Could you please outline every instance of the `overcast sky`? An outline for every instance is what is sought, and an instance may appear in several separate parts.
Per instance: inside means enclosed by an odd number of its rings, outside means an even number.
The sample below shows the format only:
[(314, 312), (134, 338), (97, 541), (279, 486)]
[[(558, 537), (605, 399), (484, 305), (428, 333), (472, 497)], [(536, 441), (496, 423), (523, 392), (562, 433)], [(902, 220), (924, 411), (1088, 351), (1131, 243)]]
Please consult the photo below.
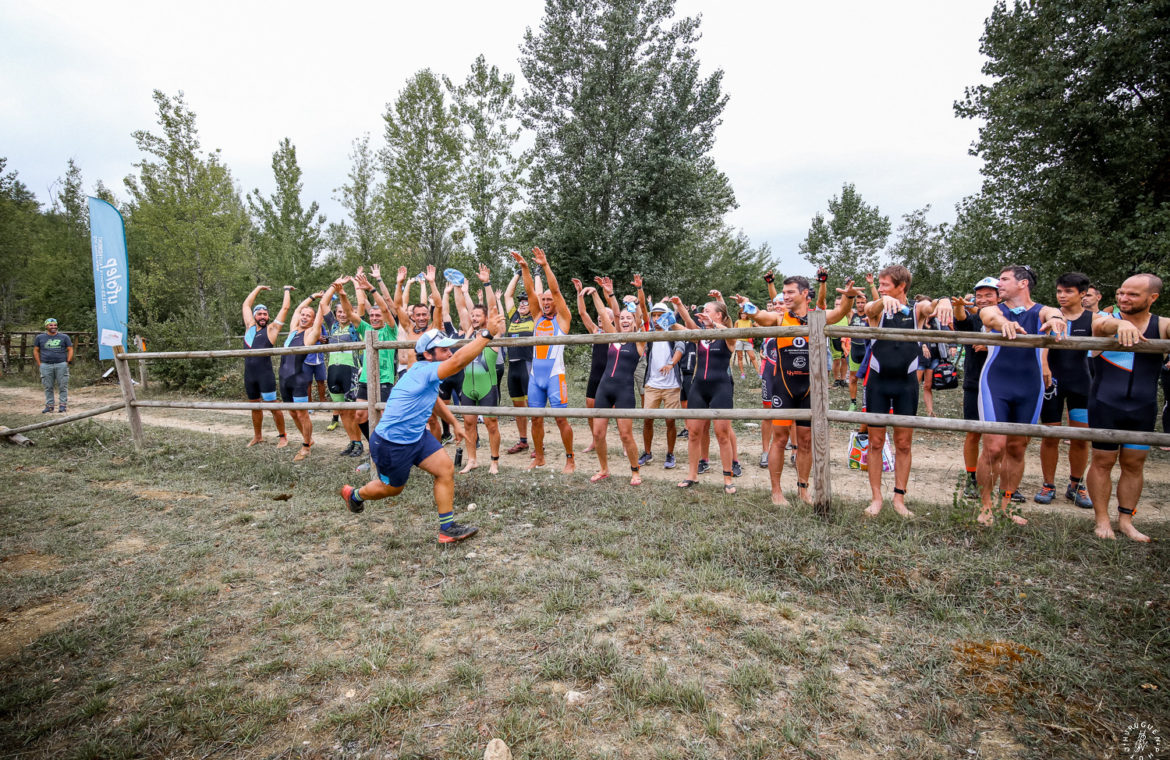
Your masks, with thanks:
[[(333, 222), (344, 217), (333, 190), (345, 182), (351, 141), (367, 131), (381, 145), (381, 116), (412, 73), (425, 67), (461, 80), (477, 54), (518, 75), (517, 56), (525, 28), (540, 26), (543, 0), (489, 3), (454, 0), (432, 3), (311, 3), (208, 2), (184, 6), (153, 2), (0, 3), (0, 155), (43, 203), (71, 157), (81, 168), (89, 191), (99, 179), (125, 199), (122, 181), (140, 157), (130, 135), (136, 129), (157, 130), (151, 90), (185, 91), (205, 149), (219, 148), (243, 191), (272, 192), (271, 154), (284, 136), (293, 140), (304, 175), (305, 203), (315, 199)], [(980, 188), (979, 160), (967, 154), (979, 125), (954, 118), (952, 105), (968, 86), (981, 81), (979, 40), (992, 0), (792, 3), (678, 1), (679, 15), (703, 13), (700, 59), (706, 70), (724, 69), (724, 91), (730, 96), (714, 152), (718, 164), (729, 176), (740, 206), (728, 218), (756, 243), (767, 241), (788, 271), (802, 266), (797, 250), (812, 217), (846, 181), (889, 216), (895, 228), (902, 214), (930, 203), (934, 221), (951, 221), (955, 202)]]

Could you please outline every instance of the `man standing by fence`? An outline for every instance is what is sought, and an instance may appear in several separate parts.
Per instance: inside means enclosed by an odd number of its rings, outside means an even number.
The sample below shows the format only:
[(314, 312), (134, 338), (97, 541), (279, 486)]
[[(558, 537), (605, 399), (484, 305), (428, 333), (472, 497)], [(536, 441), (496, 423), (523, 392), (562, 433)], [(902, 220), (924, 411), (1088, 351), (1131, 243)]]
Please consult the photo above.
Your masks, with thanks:
[[(1154, 432), (1157, 414), (1157, 391), (1161, 365), (1161, 354), (1105, 351), (1093, 357), (1094, 368), (1088, 410), (1088, 422), (1090, 428)], [(1093, 441), (1088, 486), (1096, 519), (1095, 534), (1101, 538), (1115, 538), (1108, 512), (1112, 487), (1111, 472), (1120, 455), (1121, 472), (1117, 483), (1118, 529), (1133, 541), (1147, 542), (1151, 539), (1134, 528), (1133, 519), (1144, 483), (1144, 467), (1150, 446)], [(1139, 274), (1127, 279), (1115, 293), (1121, 318), (1099, 318), (1093, 322), (1093, 335), (1099, 337), (1115, 336), (1122, 346), (1131, 347), (1148, 340), (1170, 338), (1170, 321), (1151, 314), (1150, 308), (1160, 295), (1162, 280), (1151, 274)]]
[[(245, 327), (244, 342), (247, 347), (253, 349), (273, 348), (289, 309), (292, 286), (285, 286), (281, 308), (275, 321), (271, 321), (266, 305), (253, 303), (260, 292), (270, 290), (268, 286), (260, 285), (255, 288), (243, 302), (242, 311)], [(245, 357), (244, 364), (244, 382), (246, 398), (253, 403), (277, 401), (277, 386), (270, 356)], [(253, 409), (251, 413), (254, 435), (248, 446), (263, 443), (262, 429), (263, 411)], [(288, 445), (283, 411), (273, 409), (272, 413), (278, 432), (278, 449)]]
[(45, 406), (41, 413), (52, 413), (54, 404), (54, 387), (56, 387), (59, 400), (58, 412), (67, 412), (68, 396), (69, 367), (73, 359), (74, 349), (72, 341), (68, 335), (59, 332), (57, 320), (51, 317), (44, 321), (45, 332), (38, 334), (34, 340), (33, 353), (34, 359), (38, 366), (45, 395)]
[[(996, 346), (991, 346), (981, 374), (979, 408), (981, 421), (1032, 424), (1038, 423), (1044, 392), (1044, 385), (1039, 348)], [(1003, 269), (998, 280), (1001, 304), (983, 308), (979, 316), (988, 331), (998, 332), (1010, 340), (1021, 334), (1051, 333), (1059, 339), (1066, 334), (1067, 324), (1060, 310), (1032, 302), (1031, 291), (1037, 279), (1027, 266), (1010, 266)], [(1028, 520), (1009, 510), (1011, 499), (1023, 476), (1027, 436), (994, 434), (983, 435), (983, 449), (978, 463), (977, 476), (981, 491), (982, 506), (977, 521), (987, 526), (993, 522), (994, 488), (997, 481), (1003, 493), (1000, 502), (1001, 511), (1017, 524), (1026, 525)]]
[[(876, 339), (873, 343), (865, 387), (866, 411), (872, 414), (916, 415), (918, 408), (918, 391), (917, 372), (919, 352), (917, 343)], [(953, 312), (949, 299), (919, 301), (912, 307), (907, 304), (907, 291), (912, 281), (910, 270), (900, 265), (891, 265), (880, 271), (878, 279), (879, 297), (868, 304), (866, 314), (870, 326), (897, 329), (921, 329), (922, 324), (933, 315), (944, 325), (953, 325)], [(904, 504), (910, 469), (913, 428), (894, 426), (893, 439), (895, 451), (895, 484), (892, 505), (896, 512), (904, 517), (912, 517), (913, 513)], [(883, 506), (881, 463), (885, 438), (885, 427), (871, 424), (868, 428), (868, 471), (872, 500), (864, 512), (871, 517), (879, 514)]]

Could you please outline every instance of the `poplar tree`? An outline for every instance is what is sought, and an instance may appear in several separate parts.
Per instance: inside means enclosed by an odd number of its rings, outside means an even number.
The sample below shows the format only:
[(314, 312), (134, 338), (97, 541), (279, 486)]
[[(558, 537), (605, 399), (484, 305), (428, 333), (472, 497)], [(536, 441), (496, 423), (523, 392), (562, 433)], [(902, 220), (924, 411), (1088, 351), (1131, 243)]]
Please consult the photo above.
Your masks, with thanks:
[(302, 288), (315, 286), (311, 279), (318, 255), (324, 247), (323, 227), (326, 215), (318, 214), (319, 206), (314, 200), (307, 209), (302, 205), (301, 194), (303, 189), (302, 172), (297, 162), (296, 149), (286, 136), (271, 157), (276, 191), (266, 198), (257, 188), (246, 198), (255, 226), (253, 245), (257, 256), (261, 280), (273, 284), (292, 284)]

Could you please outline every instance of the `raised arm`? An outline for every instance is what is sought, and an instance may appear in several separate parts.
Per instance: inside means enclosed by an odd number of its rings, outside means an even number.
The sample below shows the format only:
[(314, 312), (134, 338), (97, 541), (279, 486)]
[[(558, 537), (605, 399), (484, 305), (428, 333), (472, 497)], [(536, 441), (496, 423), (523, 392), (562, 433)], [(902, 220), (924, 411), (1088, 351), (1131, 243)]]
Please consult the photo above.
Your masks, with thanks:
[[(346, 291), (343, 287), (338, 290), (341, 305), (346, 314), (350, 324), (356, 328), (361, 321), (361, 316), (351, 303), (347, 295)], [(362, 297), (362, 289), (356, 280), (354, 280), (355, 288), (358, 298)]]
[(576, 295), (578, 314), (588, 334), (593, 334), (597, 332), (597, 324), (589, 317), (586, 305), (585, 297), (591, 291), (596, 295), (596, 289), (592, 288), (583, 288), (582, 283), (579, 279), (573, 277), (572, 282), (576, 291)]
[(254, 327), (256, 323), (252, 313), (253, 306), (256, 298), (260, 292), (270, 290), (269, 286), (259, 285), (250, 292), (250, 293), (245, 299), (242, 306), (242, 312), (245, 329)]
[(371, 275), (377, 283), (382, 300), (378, 301), (379, 307), (385, 311), (381, 304), (390, 300), (391, 295), (381, 275), (380, 265), (374, 264), (371, 268)]
[[(511, 251), (511, 256), (520, 268), (520, 273), (523, 279), (525, 285), (525, 289), (529, 299), (530, 306), (535, 307), (539, 297), (539, 293), (536, 289), (531, 270), (527, 262), (519, 252), (515, 251)], [(533, 309), (533, 314), (537, 313), (534, 307)]]
[(520, 272), (514, 273), (508, 284), (504, 293), (504, 305), (509, 315), (515, 308), (514, 295), (516, 286), (520, 279)]
[(469, 284), (465, 279), (464, 286), (455, 288), (455, 304), (460, 321), (459, 326), (459, 330), (465, 333), (471, 329), (470, 309), (473, 304), (469, 291)]
[[(437, 373), (440, 379), (445, 379), (456, 374), (477, 358), (491, 340), (477, 335), (461, 347), (449, 358), (440, 363)], [(492, 336), (501, 334), (505, 328), (503, 316), (497, 313), (489, 317), (487, 328)]]
[(680, 321), (684, 324), (686, 329), (695, 330), (700, 329), (692, 317), (689, 311), (678, 296), (673, 296), (668, 299), (676, 308), (676, 311)]
[(836, 289), (837, 293), (842, 296), (840, 304), (826, 314), (826, 322), (829, 326), (835, 324), (847, 316), (852, 312), (856, 298), (865, 294), (860, 288), (855, 287), (852, 280), (848, 280), (845, 287)]
[(733, 296), (739, 307), (741, 315), (751, 320), (756, 324), (762, 326), (779, 326), (782, 322), (782, 314), (761, 309), (757, 309), (754, 313), (749, 314), (744, 310), (745, 305), (750, 303), (750, 300), (741, 295), (737, 294)]
[(775, 276), (772, 270), (767, 271), (763, 277), (767, 285), (769, 294), (769, 300), (774, 301), (778, 294), (777, 290), (774, 283)]
[(321, 328), (325, 313), (335, 291), (336, 285), (331, 284), (327, 290), (322, 293), (316, 294), (321, 299), (312, 324), (305, 332), (304, 345), (315, 345), (319, 340), (321, 333)]
[[(823, 267), (819, 267), (817, 273), (818, 291), (817, 289), (816, 308), (819, 310), (827, 310), (827, 287), (828, 271)], [(832, 320), (829, 320), (828, 324), (832, 324)]]
[[(618, 332), (614, 320), (618, 313), (611, 308), (607, 309), (600, 296), (597, 292), (595, 288), (590, 288), (600, 324), (600, 327), (603, 332)], [(610, 311), (613, 311), (614, 317), (610, 317)]]
[[(432, 319), (432, 328), (442, 330), (443, 324), (442, 305), (439, 292), (436, 281), (436, 268), (432, 265), (428, 265), (426, 271), (426, 282), (430, 285), (431, 299), (432, 306), (434, 307)], [(424, 283), (422, 294), (425, 298), (426, 289)]]
[(541, 267), (545, 275), (548, 291), (552, 294), (557, 317), (561, 330), (566, 333), (570, 330), (571, 322), (571, 312), (560, 290), (559, 285), (553, 273), (543, 250), (538, 247), (533, 247), (533, 261)]
[(280, 332), (285, 323), (290, 308), (291, 298), (291, 292), (296, 289), (290, 285), (286, 285), (283, 289), (283, 297), (281, 307), (275, 319), (270, 320), (266, 330), (270, 343), (275, 345)]

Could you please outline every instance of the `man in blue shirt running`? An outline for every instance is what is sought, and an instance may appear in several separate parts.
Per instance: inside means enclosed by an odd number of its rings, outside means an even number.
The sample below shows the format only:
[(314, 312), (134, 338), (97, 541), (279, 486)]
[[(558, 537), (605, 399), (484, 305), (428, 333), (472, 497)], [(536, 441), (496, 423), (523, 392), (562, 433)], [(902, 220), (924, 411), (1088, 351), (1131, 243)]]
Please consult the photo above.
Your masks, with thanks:
[(370, 437), (370, 454), (380, 476), (358, 489), (346, 484), (339, 492), (351, 512), (363, 512), (365, 501), (395, 496), (403, 490), (412, 468), (416, 466), (434, 476), (434, 496), (440, 519), (439, 543), (452, 543), (470, 537), (478, 528), (454, 523), (453, 516), (454, 464), (440, 443), (426, 427), (433, 412), (448, 420), (457, 439), (462, 440), (463, 434), (454, 416), (438, 398), (440, 382), (469, 366), (492, 340), (492, 336), (504, 332), (503, 317), (497, 313), (490, 317), (486, 328), (479, 331), (456, 352), (450, 349), (459, 342), (434, 329), (425, 331), (414, 344), (417, 359), (395, 384), (387, 400), (384, 414)]

